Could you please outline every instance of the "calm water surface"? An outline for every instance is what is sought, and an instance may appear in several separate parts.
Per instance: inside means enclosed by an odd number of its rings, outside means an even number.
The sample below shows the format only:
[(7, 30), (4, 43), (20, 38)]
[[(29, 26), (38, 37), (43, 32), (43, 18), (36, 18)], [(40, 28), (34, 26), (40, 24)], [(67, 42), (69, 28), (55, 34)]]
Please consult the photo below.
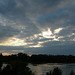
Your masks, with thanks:
[(44, 74), (45, 75), (47, 71), (48, 73), (49, 71), (54, 69), (55, 67), (59, 67), (62, 71), (62, 75), (70, 75), (71, 70), (73, 70), (75, 73), (75, 64), (64, 64), (52, 63), (49, 63), (45, 64), (41, 64), (35, 65), (29, 64), (28, 66), (32, 71), (32, 73), (33, 71), (35, 75), (43, 75)]

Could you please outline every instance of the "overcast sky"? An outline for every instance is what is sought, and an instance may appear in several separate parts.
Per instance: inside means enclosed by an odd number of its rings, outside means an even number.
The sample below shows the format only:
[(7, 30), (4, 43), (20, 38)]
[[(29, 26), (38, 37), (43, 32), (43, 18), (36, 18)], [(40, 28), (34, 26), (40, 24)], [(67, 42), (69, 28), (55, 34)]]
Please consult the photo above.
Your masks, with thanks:
[(51, 54), (68, 55), (70, 54), (75, 55), (75, 0), (0, 0), (0, 52), (4, 54), (5, 55), (17, 53), (22, 52), (30, 54)]

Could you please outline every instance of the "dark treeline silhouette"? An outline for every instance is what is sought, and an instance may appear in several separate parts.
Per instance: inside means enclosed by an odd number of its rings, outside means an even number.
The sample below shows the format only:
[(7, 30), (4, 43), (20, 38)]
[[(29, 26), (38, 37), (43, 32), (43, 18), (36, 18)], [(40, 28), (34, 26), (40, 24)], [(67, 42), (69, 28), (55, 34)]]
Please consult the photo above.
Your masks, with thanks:
[(32, 55), (31, 57), (24, 53), (20, 53), (16, 54), (7, 56), (2, 56), (4, 55), (0, 54), (0, 62), (1, 60), (0, 64), (2, 62), (8, 62), (14, 60), (21, 60), (25, 62), (32, 63), (75, 63), (75, 56), (70, 55), (66, 56), (68, 55), (41, 55), (43, 54), (36, 55)]
[(48, 63), (46, 62), (51, 63), (75, 63), (75, 56), (69, 55), (70, 56), (62, 55), (32, 55), (30, 59), (32, 61), (30, 62), (37, 63)]

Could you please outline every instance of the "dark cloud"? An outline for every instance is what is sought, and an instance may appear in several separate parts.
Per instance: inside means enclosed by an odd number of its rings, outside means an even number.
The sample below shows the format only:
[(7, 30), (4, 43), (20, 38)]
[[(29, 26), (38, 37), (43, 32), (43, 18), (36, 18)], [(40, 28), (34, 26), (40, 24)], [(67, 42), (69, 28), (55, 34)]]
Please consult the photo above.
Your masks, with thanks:
[[(25, 49), (25, 52), (28, 52), (26, 53), (31, 52), (33, 54), (49, 54), (62, 55), (71, 55), (69, 54), (74, 55), (75, 55), (75, 46), (74, 48), (75, 42), (71, 42), (69, 41), (67, 42), (49, 42), (44, 44), (45, 47), (37, 48), (31, 48)], [(62, 43), (63, 43), (63, 44), (62, 45)]]
[[(1, 1), (3, 0), (1, 0), (0, 3), (0, 13), (2, 13), (4, 15), (5, 14), (9, 16), (13, 16), (11, 17), (15, 16), (17, 17), (21, 17), (25, 16), (23, 17), (27, 16), (31, 16), (31, 17), (39, 15), (37, 16), (42, 15), (43, 15), (51, 12), (57, 10), (55, 9), (59, 9), (61, 7), (62, 8), (65, 4), (69, 3), (68, 2), (68, 0), (64, 1), (66, 0), (61, 1), (63, 0), (56, 0), (58, 1), (54, 0), (40, 0), (42, 1), (38, 0), (31, 0), (33, 1), (27, 0), (12, 0), (14, 1), (6, 0)], [(69, 0), (70, 3), (72, 1), (70, 0)]]
[(19, 34), (19, 31), (18, 30), (11, 28), (13, 27), (8, 26), (4, 26), (0, 25), (0, 42), (8, 39), (9, 38)]
[(16, 50), (24, 50), (24, 47), (22, 46), (0, 46), (0, 49), (3, 50), (7, 51)]
[[(14, 1), (6, 0), (3, 1), (1, 0), (3, 2), (0, 2), (0, 13), (4, 15), (13, 17), (14, 16), (15, 17), (16, 15), (16, 17), (21, 15), (22, 16), (23, 15), (24, 17), (25, 9), (27, 4), (25, 0), (20, 0), (22, 1), (18, 0), (12, 0)], [(21, 7), (20, 8), (21, 2), (23, 6), (24, 5), (25, 6)]]
[[(70, 27), (66, 28), (60, 31), (61, 32), (57, 35), (64, 36), (72, 35), (72, 33), (75, 33), (75, 28), (73, 27)], [(65, 33), (64, 34), (64, 32), (65, 32)]]

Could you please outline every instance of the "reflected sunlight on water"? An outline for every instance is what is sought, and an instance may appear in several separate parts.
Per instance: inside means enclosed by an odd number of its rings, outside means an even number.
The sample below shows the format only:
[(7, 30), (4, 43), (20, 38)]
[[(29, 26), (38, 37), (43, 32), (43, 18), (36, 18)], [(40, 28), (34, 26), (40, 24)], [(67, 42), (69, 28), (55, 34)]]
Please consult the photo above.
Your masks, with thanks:
[(49, 63), (47, 64), (39, 64), (35, 65), (29, 64), (28, 66), (32, 71), (32, 73), (33, 71), (35, 75), (43, 75), (44, 74), (45, 75), (47, 71), (48, 73), (49, 71), (54, 69), (55, 67), (59, 67), (62, 71), (62, 75), (69, 75), (72, 69), (73, 70), (75, 71), (75, 64), (63, 64), (53, 63)]

